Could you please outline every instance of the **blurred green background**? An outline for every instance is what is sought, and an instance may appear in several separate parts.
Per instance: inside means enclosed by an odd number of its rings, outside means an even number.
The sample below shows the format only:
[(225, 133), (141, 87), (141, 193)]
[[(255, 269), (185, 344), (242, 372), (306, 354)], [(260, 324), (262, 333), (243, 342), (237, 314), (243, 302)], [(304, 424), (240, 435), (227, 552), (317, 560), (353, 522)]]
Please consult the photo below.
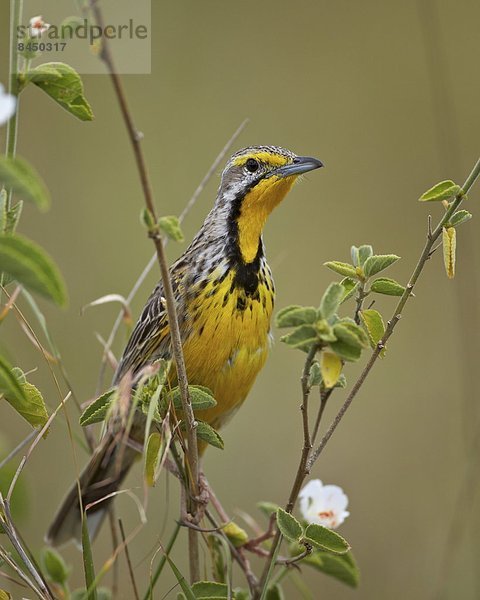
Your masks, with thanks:
[[(387, 274), (405, 282), (423, 245), (429, 210), (437, 220), (443, 208), (416, 203), (419, 194), (439, 180), (449, 178), (462, 183), (478, 156), (480, 90), (478, 67), (480, 4), (473, 0), (383, 2), (248, 0), (235, 3), (205, 2), (153, 2), (152, 75), (123, 77), (137, 127), (141, 129), (159, 213), (179, 214), (220, 149), (245, 117), (251, 121), (234, 148), (254, 144), (275, 144), (321, 158), (327, 167), (306, 177), (270, 219), (264, 236), (277, 287), (277, 309), (291, 303), (315, 304), (333, 276), (321, 264), (329, 259), (348, 260), (350, 244), (372, 243), (377, 253), (397, 252), (403, 259)], [(352, 545), (363, 575), (359, 590), (353, 591), (320, 574), (304, 569), (314, 598), (359, 599), (480, 598), (480, 521), (477, 488), (479, 415), (476, 371), (479, 357), (479, 243), (477, 213), (480, 189), (475, 188), (468, 203), (475, 219), (458, 230), (458, 275), (453, 281), (447, 280), (439, 253), (431, 260), (392, 340), (386, 360), (377, 365), (311, 475), (342, 486), (350, 499), (350, 516), (340, 530)], [(102, 351), (94, 332), (107, 336), (118, 311), (113, 304), (80, 313), (81, 306), (107, 293), (127, 294), (153, 250), (138, 221), (143, 201), (132, 154), (108, 77), (87, 75), (83, 81), (96, 118), (93, 123), (79, 123), (33, 86), (22, 95), (18, 150), (37, 167), (50, 188), (54, 205), (46, 216), (27, 205), (20, 226), (21, 232), (39, 242), (55, 257), (67, 281), (70, 298), (68, 310), (60, 311), (42, 302), (76, 394), (83, 402), (93, 397)], [(301, 354), (277, 343), (247, 402), (224, 432), (225, 451), (209, 450), (206, 459), (206, 474), (232, 515), (238, 508), (262, 519), (254, 504), (261, 499), (285, 503), (301, 448), (300, 387)], [(24, 478), (29, 494), (29, 511), (21, 522), (22, 533), (33, 548), (41, 547), (44, 530), (73, 475), (72, 457), (65, 422), (61, 417), (30, 459)], [(130, 546), (142, 582), (159, 532), (164, 543), (177, 513), (176, 483), (162, 480), (150, 497), (147, 527)], [(26, 371), (39, 367), (30, 379), (43, 390), (51, 408), (59, 402), (50, 374), (12, 316), (2, 324), (1, 348)], [(3, 452), (17, 444), (29, 430), (5, 402), (0, 408)], [(183, 226), (188, 240), (195, 234), (215, 198), (219, 169)], [(0, 81), (7, 83), (8, 3), (3, 0), (0, 15)], [(117, 505), (129, 531), (138, 522), (133, 502), (124, 496)], [(155, 268), (132, 305), (135, 319), (158, 276)], [(98, 562), (108, 557), (112, 545), (106, 527), (94, 548)], [(82, 584), (80, 553), (69, 547), (64, 554), (75, 567), (74, 584)], [(124, 557), (119, 557), (124, 598), (131, 598)], [(329, 402), (327, 424), (345, 395), (341, 391)], [(181, 568), (186, 568), (184, 545), (173, 553)], [(172, 261), (186, 246), (170, 244), (167, 253)], [(395, 300), (387, 298), (377, 304), (388, 316)], [(172, 581), (169, 574), (156, 597), (164, 597)], [(141, 486), (139, 467), (126, 484)], [(120, 335), (114, 349), (118, 356), (126, 339)], [(350, 383), (359, 369), (347, 367)], [(302, 597), (291, 586), (287, 598)], [(70, 418), (76, 421), (74, 406), (69, 404)], [(78, 449), (80, 464), (87, 457)]]

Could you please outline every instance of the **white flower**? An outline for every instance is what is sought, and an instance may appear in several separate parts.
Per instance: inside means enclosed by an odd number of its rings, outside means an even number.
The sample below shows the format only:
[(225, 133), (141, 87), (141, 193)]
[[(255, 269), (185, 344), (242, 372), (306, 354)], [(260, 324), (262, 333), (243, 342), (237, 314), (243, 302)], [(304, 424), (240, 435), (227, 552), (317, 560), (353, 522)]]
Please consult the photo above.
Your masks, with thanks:
[(29, 25), (30, 33), (30, 37), (40, 37), (51, 26), (43, 20), (43, 16), (39, 15), (30, 19)]
[(315, 523), (329, 528), (334, 529), (343, 523), (345, 519), (350, 513), (346, 511), (348, 504), (348, 498), (340, 487), (335, 485), (324, 485), (318, 478), (307, 483), (301, 491), (299, 496), (300, 500), (300, 510), (305, 520), (310, 523)]
[(12, 95), (4, 92), (4, 87), (0, 83), (0, 126), (11, 118), (10, 117), (14, 114), (16, 106), (16, 98)]

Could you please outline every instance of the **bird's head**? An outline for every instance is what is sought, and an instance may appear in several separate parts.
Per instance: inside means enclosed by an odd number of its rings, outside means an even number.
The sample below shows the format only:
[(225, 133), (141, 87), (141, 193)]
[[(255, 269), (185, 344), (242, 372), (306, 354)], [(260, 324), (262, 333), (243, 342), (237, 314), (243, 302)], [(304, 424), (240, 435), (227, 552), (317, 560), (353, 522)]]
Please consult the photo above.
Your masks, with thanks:
[(288, 150), (273, 146), (254, 146), (240, 150), (231, 157), (224, 170), (217, 200), (224, 209), (228, 208), (229, 231), (235, 236), (242, 259), (246, 264), (251, 262), (256, 258), (263, 228), (268, 216), (287, 194), (299, 175), (323, 166), (320, 160), (310, 157), (298, 156)]

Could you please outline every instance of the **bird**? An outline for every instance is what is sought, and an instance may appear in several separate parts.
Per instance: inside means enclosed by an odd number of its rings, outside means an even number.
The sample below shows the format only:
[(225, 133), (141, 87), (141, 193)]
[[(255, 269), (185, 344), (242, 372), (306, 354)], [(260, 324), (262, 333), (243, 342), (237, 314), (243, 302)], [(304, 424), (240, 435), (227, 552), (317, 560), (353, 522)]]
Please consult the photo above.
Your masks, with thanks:
[[(244, 402), (258, 374), (264, 365), (271, 345), (271, 319), (274, 306), (275, 289), (271, 270), (266, 259), (263, 238), (263, 230), (268, 217), (275, 207), (281, 203), (300, 175), (324, 166), (319, 159), (299, 155), (278, 146), (249, 146), (238, 151), (229, 159), (224, 169), (214, 205), (191, 244), (169, 270), (176, 306), (187, 376), (189, 385), (201, 385), (211, 390), (216, 401), (215, 406), (202, 411), (202, 419), (216, 429), (221, 428)], [(77, 481), (70, 488), (46, 534), (47, 544), (60, 547), (72, 539), (81, 544), (81, 506), (90, 505), (87, 522), (90, 538), (95, 537), (105, 516), (111, 498), (98, 502), (117, 490), (140, 452), (131, 444), (119, 443), (114, 427), (108, 427), (79, 478), (82, 502), (80, 506)], [(113, 385), (117, 387), (128, 373), (133, 379), (143, 369), (161, 358), (170, 359), (172, 354), (167, 313), (161, 280), (150, 296), (129, 338), (113, 378)], [(138, 410), (135, 414), (135, 424), (129, 435), (141, 448), (145, 427), (145, 415)], [(176, 375), (175, 370), (171, 378), (174, 386)], [(206, 448), (201, 443), (200, 454)]]

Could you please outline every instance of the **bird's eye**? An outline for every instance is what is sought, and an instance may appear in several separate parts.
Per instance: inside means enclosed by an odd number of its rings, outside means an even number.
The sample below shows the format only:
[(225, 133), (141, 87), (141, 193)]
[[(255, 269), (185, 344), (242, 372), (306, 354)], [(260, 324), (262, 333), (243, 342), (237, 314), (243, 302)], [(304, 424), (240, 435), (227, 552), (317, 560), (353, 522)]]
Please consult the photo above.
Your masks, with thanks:
[(246, 162), (245, 164), (246, 168), (249, 172), (253, 173), (257, 171), (259, 167), (259, 164), (255, 159), (249, 158)]

